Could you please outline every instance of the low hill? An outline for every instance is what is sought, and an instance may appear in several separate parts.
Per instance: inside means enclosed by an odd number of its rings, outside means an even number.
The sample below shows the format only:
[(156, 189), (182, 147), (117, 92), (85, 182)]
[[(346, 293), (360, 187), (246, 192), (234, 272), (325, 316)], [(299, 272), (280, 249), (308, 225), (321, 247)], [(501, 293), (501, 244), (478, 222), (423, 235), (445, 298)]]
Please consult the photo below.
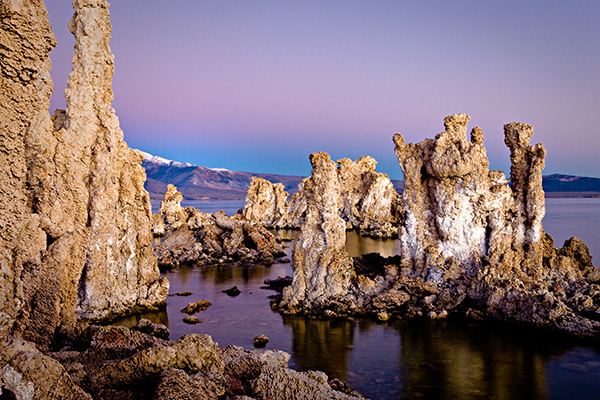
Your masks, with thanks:
[(543, 177), (543, 187), (548, 197), (600, 197), (600, 179), (598, 178), (575, 176), (560, 174), (551, 174)]

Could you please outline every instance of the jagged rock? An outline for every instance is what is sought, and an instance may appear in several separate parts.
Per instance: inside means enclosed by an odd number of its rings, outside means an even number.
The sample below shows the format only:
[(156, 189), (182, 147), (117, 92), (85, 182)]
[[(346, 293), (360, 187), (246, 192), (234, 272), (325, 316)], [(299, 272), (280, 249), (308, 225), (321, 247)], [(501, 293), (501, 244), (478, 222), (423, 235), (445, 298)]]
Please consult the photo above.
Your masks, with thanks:
[[(376, 172), (376, 161), (371, 157), (366, 156), (353, 161), (346, 158), (337, 161), (337, 179), (339, 183), (338, 194), (340, 198), (340, 215), (349, 226), (359, 230), (364, 234), (376, 237), (393, 237), (397, 235), (397, 226), (400, 222), (402, 211), (402, 200), (386, 174)], [(288, 195), (281, 184), (274, 184), (261, 178), (253, 178), (242, 214), (246, 220), (261, 223), (268, 227), (277, 228), (299, 228), (305, 219), (308, 205), (310, 201), (310, 183), (307, 187), (308, 178), (299, 183), (299, 190), (287, 204), (286, 199)]]
[(228, 346), (220, 350), (219, 354), (225, 365), (225, 374), (241, 380), (253, 380), (260, 376), (265, 369), (274, 369), (287, 368), (289, 360), (292, 357), (287, 353), (277, 350), (247, 350), (237, 346)]
[[(244, 396), (262, 399), (269, 393), (270, 398), (324, 398), (361, 399), (358, 395), (351, 397), (338, 397), (338, 393), (327, 384), (327, 375), (317, 372), (301, 373), (288, 369), (289, 354), (281, 351), (247, 350), (233, 345), (219, 350), (208, 335), (186, 335), (174, 343), (122, 327), (90, 326), (80, 335), (67, 344), (64, 349), (47, 355), (40, 353), (32, 343), (13, 338), (2, 351), (0, 360), (4, 366), (0, 371), (2, 382), (3, 395), (15, 394), (17, 398), (50, 399), (132, 398), (176, 399), (201, 398), (214, 399), (228, 397)], [(346, 392), (350, 391), (346, 385), (334, 382), (334, 388)], [(298, 383), (298, 394), (290, 397), (293, 385)], [(265, 385), (275, 385), (273, 389), (267, 389)]]
[(340, 184), (340, 193), (342, 200), (341, 217), (355, 228), (372, 236), (379, 237), (395, 237), (397, 233), (397, 226), (400, 221), (400, 215), (402, 211), (402, 202), (400, 196), (396, 191), (388, 176), (383, 173), (376, 173), (376, 160), (368, 156), (364, 156), (355, 161), (345, 158), (338, 161), (338, 177)]
[(339, 191), (340, 187), (336, 165), (326, 153), (316, 153), (309, 156), (313, 168), (311, 177), (304, 181), (303, 190), (307, 199), (306, 217), (293, 251), (293, 265), (294, 275), (292, 285), (284, 288), (281, 306), (291, 312), (300, 308), (321, 308), (337, 298), (346, 294), (350, 285), (350, 280), (353, 273), (352, 260), (346, 250), (346, 223), (338, 214), (341, 207)]
[(284, 186), (280, 183), (274, 184), (262, 178), (252, 177), (251, 181), (247, 194), (244, 207), (242, 211), (242, 216), (249, 221), (255, 222), (259, 222), (269, 227), (283, 228), (287, 226), (287, 200), (289, 193), (284, 190)]
[(181, 310), (182, 313), (193, 314), (197, 313), (198, 312), (207, 310), (212, 304), (210, 301), (206, 300), (201, 300), (197, 302), (190, 302), (185, 308)]
[(194, 400), (198, 399), (209, 400), (216, 400), (225, 394), (227, 386), (226, 378), (220, 374), (210, 373), (198, 373), (190, 376), (184, 370), (172, 368), (162, 372), (160, 376), (160, 381), (153, 398), (157, 400)]
[(260, 261), (264, 263), (273, 263), (276, 257), (284, 255), (282, 246), (278, 243), (272, 233), (261, 225), (237, 220), (229, 217), (222, 211), (212, 214), (206, 214), (192, 207), (182, 208), (180, 204), (182, 197), (173, 185), (170, 185), (160, 208), (160, 223), (155, 225), (155, 232), (161, 229), (160, 224), (164, 225), (165, 232), (164, 237), (160, 238), (154, 249), (162, 268), (170, 268), (176, 265), (187, 264), (203, 265), (208, 264), (220, 264), (228, 262), (247, 262)]
[(54, 359), (41, 353), (34, 344), (17, 338), (13, 338), (2, 344), (3, 348), (0, 354), (0, 362), (3, 366), (0, 372), (1, 394), (9, 398), (11, 393), (17, 399), (40, 399), (92, 400), (92, 397), (75, 384), (70, 376), (61, 364)]
[[(258, 398), (268, 398), (273, 400), (302, 399), (311, 399), (354, 400), (363, 399), (365, 398), (357, 394), (346, 394), (332, 388), (328, 383), (328, 377), (324, 373), (315, 371), (298, 372), (290, 369), (276, 369), (265, 371), (256, 379), (251, 382), (251, 387), (252, 395)], [(338, 383), (334, 387), (339, 388)]]
[(141, 332), (157, 338), (168, 340), (170, 333), (169, 329), (163, 324), (156, 324), (147, 319), (141, 319), (135, 327), (131, 328), (132, 330)]
[(283, 312), (304, 312), (336, 317), (368, 313), (386, 321), (390, 316), (444, 318), (453, 313), (479, 319), (486, 318), (523, 322), (584, 336), (600, 336), (600, 272), (592, 264), (587, 246), (575, 238), (568, 240), (562, 249), (556, 249), (551, 236), (544, 233), (541, 221), (545, 210), (541, 174), (544, 164), (545, 151), (541, 144), (529, 145), (534, 128), (522, 123), (505, 124), (505, 141), (511, 152), (511, 184), (501, 171), (490, 171), (483, 142), (483, 132), (477, 127), (471, 131), (471, 138), (467, 141), (467, 114), (456, 114), (445, 118), (445, 132), (416, 144), (407, 144), (399, 133), (394, 136), (395, 150), (404, 174), (404, 212), (400, 226), (401, 255), (386, 259), (369, 254), (355, 261), (355, 268), (344, 266), (343, 230), (337, 218), (342, 207), (332, 199), (339, 199), (340, 184), (330, 160), (321, 155), (313, 163), (313, 177), (303, 182), (307, 191), (307, 213), (294, 254), (294, 277), (292, 283), (273, 304)]
[(48, 112), (52, 84), (49, 76), (50, 62), (49, 53), (55, 44), (44, 3), (39, 0), (0, 3), (0, 15), (4, 23), (0, 29), (2, 76), (0, 99), (3, 105), (0, 117), (5, 124), (0, 137), (1, 158), (0, 181), (3, 187), (0, 198), (4, 205), (0, 213), (0, 263), (3, 271), (0, 282), (0, 337), (4, 337), (11, 331), (47, 347), (56, 329), (68, 330), (73, 328), (78, 320), (101, 320), (125, 314), (164, 307), (168, 290), (168, 281), (161, 279), (151, 245), (149, 196), (143, 187), (145, 175), (141, 166), (142, 154), (128, 148), (111, 104), (112, 92), (113, 57), (109, 49), (110, 27), (107, 4), (104, 0), (74, 1), (75, 14), (69, 25), (75, 37), (75, 53), (66, 95), (67, 111), (59, 111), (51, 118)]
[(292, 283), (293, 279), (291, 276), (287, 276), (283, 277), (279, 276), (278, 278), (274, 279), (268, 279), (263, 282), (266, 285), (261, 287), (263, 289), (269, 289), (274, 290), (280, 292), (282, 292), (284, 288), (290, 286)]
[(227, 294), (228, 296), (235, 297), (242, 293), (241, 292), (237, 287), (238, 286), (232, 286), (232, 287), (228, 289), (222, 290), (222, 292)]
[(143, 349), (128, 357), (112, 361), (105, 361), (100, 364), (92, 364), (86, 366), (87, 379), (83, 386), (90, 391), (97, 391), (107, 387), (119, 389), (138, 385), (167, 369), (172, 368), (182, 369), (191, 373), (206, 371), (223, 372), (223, 362), (218, 358), (217, 347), (207, 335), (194, 335), (185, 335), (176, 342), (158, 343), (151, 347)]

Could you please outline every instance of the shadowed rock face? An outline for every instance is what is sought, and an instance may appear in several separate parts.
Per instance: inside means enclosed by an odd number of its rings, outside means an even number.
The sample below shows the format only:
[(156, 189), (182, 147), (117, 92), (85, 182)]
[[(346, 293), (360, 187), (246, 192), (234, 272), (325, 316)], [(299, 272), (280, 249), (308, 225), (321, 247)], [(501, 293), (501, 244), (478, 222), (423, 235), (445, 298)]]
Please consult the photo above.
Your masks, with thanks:
[(48, 113), (52, 85), (49, 74), (50, 64), (49, 53), (55, 43), (42, 0), (2, 1), (0, 8), (3, 23), (0, 32), (2, 68), (0, 99), (3, 105), (0, 117), (3, 123), (0, 139), (2, 189), (0, 193), (2, 228), (0, 232), (0, 281), (1, 337), (14, 333), (46, 345), (56, 329), (73, 327), (77, 320), (99, 320), (137, 311), (164, 307), (169, 283), (160, 277), (151, 245), (151, 214), (148, 194), (143, 188), (145, 177), (139, 152), (128, 148), (111, 104), (112, 94), (113, 57), (108, 44), (111, 30), (107, 2), (102, 0), (73, 1), (75, 12), (69, 26), (75, 37), (75, 52), (66, 95), (67, 111), (58, 110), (52, 118)]

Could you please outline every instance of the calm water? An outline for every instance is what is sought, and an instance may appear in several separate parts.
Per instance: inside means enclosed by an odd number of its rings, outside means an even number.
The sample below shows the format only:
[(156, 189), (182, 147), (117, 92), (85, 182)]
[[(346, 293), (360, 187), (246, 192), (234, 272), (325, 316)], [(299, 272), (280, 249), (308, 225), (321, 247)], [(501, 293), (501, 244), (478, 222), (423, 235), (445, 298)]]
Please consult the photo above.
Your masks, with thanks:
[[(291, 366), (300, 370), (316, 369), (325, 371), (328, 375), (346, 380), (351, 387), (374, 399), (403, 399), (422, 398), (455, 399), (577, 399), (600, 398), (600, 344), (584, 342), (527, 329), (515, 329), (509, 326), (445, 321), (390, 321), (383, 323), (367, 319), (352, 321), (322, 321), (297, 317), (282, 316), (270, 309), (268, 296), (275, 292), (259, 289), (264, 280), (291, 274), (290, 264), (275, 264), (271, 266), (227, 266), (178, 269), (165, 275), (171, 281), (171, 293), (188, 290), (194, 293), (191, 297), (168, 297), (167, 312), (146, 314), (120, 322), (127, 325), (135, 324), (137, 318), (144, 317), (169, 325), (172, 340), (189, 333), (208, 333), (222, 346), (233, 344), (251, 348), (253, 338), (262, 333), (271, 339), (266, 349), (279, 349), (292, 353)], [(579, 236), (590, 246), (595, 262), (600, 256), (600, 237), (597, 229), (600, 217), (600, 199), (548, 199), (544, 226), (559, 245), (571, 236)], [(377, 250), (385, 255), (396, 254), (397, 242), (368, 239), (351, 233), (348, 238), (348, 249), (353, 256)], [(181, 310), (188, 302), (209, 299), (214, 304), (207, 310), (196, 315), (205, 322), (195, 325), (183, 324)], [(242, 292), (238, 297), (230, 297), (220, 291), (236, 285)], [(241, 202), (226, 202), (232, 215), (240, 206)], [(277, 233), (286, 236), (294, 235), (289, 230)]]
[[(212, 201), (190, 200), (183, 200), (180, 204), (184, 207), (192, 206), (204, 212), (209, 213), (213, 213), (222, 210), (228, 215), (231, 216), (237, 213), (238, 210), (243, 208), (244, 204), (244, 201), (236, 200), (216, 200)], [(156, 214), (160, 206), (160, 201), (152, 201), (152, 212)]]

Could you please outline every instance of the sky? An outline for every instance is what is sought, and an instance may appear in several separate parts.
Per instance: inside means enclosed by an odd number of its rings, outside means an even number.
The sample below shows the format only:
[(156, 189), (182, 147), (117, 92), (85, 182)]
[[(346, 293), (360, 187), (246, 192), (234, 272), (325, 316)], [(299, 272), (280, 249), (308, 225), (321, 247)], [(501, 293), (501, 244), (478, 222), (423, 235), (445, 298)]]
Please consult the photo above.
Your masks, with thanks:
[[(221, 0), (114, 0), (110, 7), (113, 30), (111, 48), (115, 55), (114, 106), (129, 146), (169, 159), (231, 170), (310, 176), (309, 153), (326, 150), (335, 159), (370, 155), (378, 161), (378, 170), (397, 180), (402, 178), (391, 137), (402, 132), (407, 142), (419, 142), (442, 131), (444, 116), (462, 112), (471, 115), (470, 127), (481, 126), (492, 169), (510, 170), (509, 152), (503, 141), (503, 125), (516, 120), (530, 124), (536, 129), (531, 143), (543, 142), (547, 151), (545, 174), (559, 173), (600, 177), (599, 136), (596, 129), (600, 115), (600, 0), (419, 1), (415, 0)], [(66, 26), (73, 12), (69, 0), (45, 0), (58, 44), (52, 53), (54, 90), (50, 109), (65, 108), (64, 90), (71, 65), (74, 41)]]

